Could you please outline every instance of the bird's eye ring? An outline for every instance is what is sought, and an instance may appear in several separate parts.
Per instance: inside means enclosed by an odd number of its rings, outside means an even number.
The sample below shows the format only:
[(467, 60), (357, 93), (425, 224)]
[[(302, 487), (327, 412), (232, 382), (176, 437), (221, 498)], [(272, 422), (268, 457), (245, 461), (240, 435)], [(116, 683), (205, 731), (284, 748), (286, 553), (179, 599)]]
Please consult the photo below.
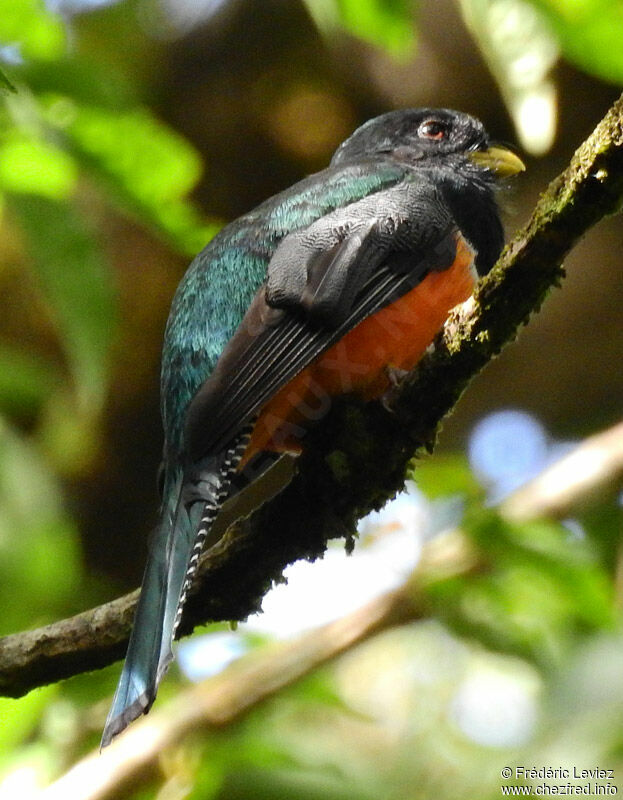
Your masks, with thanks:
[(447, 126), (439, 120), (433, 119), (428, 119), (421, 123), (418, 129), (418, 136), (421, 138), (430, 139), (438, 141), (443, 140), (447, 135)]

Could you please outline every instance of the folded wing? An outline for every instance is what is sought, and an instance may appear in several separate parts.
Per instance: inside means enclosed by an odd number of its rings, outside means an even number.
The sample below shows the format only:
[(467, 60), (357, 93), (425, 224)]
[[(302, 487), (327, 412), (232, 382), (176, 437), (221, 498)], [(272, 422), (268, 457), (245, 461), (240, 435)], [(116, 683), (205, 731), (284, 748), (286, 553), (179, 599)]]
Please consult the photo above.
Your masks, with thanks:
[(269, 263), (266, 283), (258, 291), (244, 319), (220, 357), (215, 369), (196, 394), (187, 413), (184, 445), (193, 462), (222, 451), (244, 423), (248, 422), (280, 388), (364, 319), (413, 289), (429, 272), (447, 269), (454, 262), (458, 230), (438, 191), (426, 180), (403, 184), (375, 194), (320, 218), (308, 227), (285, 237), (277, 248)]

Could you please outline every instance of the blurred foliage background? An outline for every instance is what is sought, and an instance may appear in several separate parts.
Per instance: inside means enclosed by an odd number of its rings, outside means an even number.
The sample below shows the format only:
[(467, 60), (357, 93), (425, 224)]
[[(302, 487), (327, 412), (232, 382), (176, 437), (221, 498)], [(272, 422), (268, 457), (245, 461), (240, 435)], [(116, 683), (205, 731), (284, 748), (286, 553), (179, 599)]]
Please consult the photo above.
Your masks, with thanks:
[[(158, 500), (155, 477), (161, 443), (158, 403), (159, 350), (170, 299), (188, 261), (223, 223), (328, 162), (334, 148), (362, 121), (394, 107), (425, 105), (456, 107), (479, 116), (496, 139), (514, 142), (527, 157), (528, 173), (503, 197), (509, 231), (525, 220), (536, 198), (615, 99), (623, 84), (623, 6), (616, 0), (49, 0), (0, 0), (0, 578), (1, 635), (40, 625), (105, 601), (137, 585)], [(484, 798), (500, 796), (500, 768), (516, 764), (614, 768), (623, 792), (623, 647), (619, 626), (621, 510), (617, 490), (600, 497), (564, 524), (550, 521), (510, 528), (487, 508), (580, 439), (620, 419), (623, 388), (623, 283), (620, 279), (623, 226), (617, 217), (598, 226), (567, 260), (568, 278), (519, 338), (476, 380), (443, 431), (439, 453), (413, 474), (418, 486), (385, 517), (362, 523), (360, 546), (349, 563), (333, 552), (301, 578), (299, 601), (269, 599), (261, 639), (317, 623), (346, 611), (340, 599), (364, 602), (370, 591), (388, 587), (417, 559), (418, 543), (458, 519), (495, 557), (495, 569), (487, 578), (458, 580), (432, 599), (432, 619), (380, 635), (217, 735), (196, 735), (175, 753), (163, 754), (159, 772), (137, 786), (135, 798)], [(19, 701), (0, 699), (0, 797), (30, 796), (96, 744), (120, 667), (33, 692)], [(158, 704), (219, 661), (207, 645), (173, 671), (161, 689)], [(225, 642), (226, 660), (259, 641), (252, 624)], [(368, 559), (378, 544), (393, 556), (386, 562)], [(335, 592), (326, 592), (325, 563), (334, 569)], [(364, 572), (349, 580), (350, 564), (366, 563)], [(320, 593), (329, 609), (317, 615)]]

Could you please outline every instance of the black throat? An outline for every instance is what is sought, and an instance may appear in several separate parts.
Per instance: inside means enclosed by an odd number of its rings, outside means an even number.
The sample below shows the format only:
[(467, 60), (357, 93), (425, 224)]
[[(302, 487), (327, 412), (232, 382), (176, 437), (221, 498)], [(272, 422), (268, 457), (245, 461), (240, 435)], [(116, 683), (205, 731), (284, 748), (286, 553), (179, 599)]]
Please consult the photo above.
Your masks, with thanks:
[(461, 231), (477, 252), (475, 265), (479, 274), (484, 275), (490, 270), (497, 260), (504, 244), (504, 233), (495, 196), (495, 180), (493, 176), (481, 171), (471, 171), (469, 175), (461, 171), (446, 172), (444, 169), (440, 184), (444, 197), (450, 207)]

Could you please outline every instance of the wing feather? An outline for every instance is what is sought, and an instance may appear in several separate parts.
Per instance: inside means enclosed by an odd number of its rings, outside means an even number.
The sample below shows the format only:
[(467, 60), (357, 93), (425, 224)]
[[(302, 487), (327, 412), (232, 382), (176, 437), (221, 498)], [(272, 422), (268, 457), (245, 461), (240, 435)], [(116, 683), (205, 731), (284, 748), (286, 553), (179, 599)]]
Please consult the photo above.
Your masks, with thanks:
[(455, 259), (458, 230), (445, 206), (436, 194), (411, 187), (398, 187), (329, 214), (307, 228), (285, 238), (274, 253), (268, 268), (268, 282), (258, 291), (244, 319), (220, 357), (214, 371), (197, 392), (188, 409), (185, 427), (186, 450), (193, 461), (219, 453), (278, 390), (365, 318), (407, 293), (432, 270), (447, 269)]

